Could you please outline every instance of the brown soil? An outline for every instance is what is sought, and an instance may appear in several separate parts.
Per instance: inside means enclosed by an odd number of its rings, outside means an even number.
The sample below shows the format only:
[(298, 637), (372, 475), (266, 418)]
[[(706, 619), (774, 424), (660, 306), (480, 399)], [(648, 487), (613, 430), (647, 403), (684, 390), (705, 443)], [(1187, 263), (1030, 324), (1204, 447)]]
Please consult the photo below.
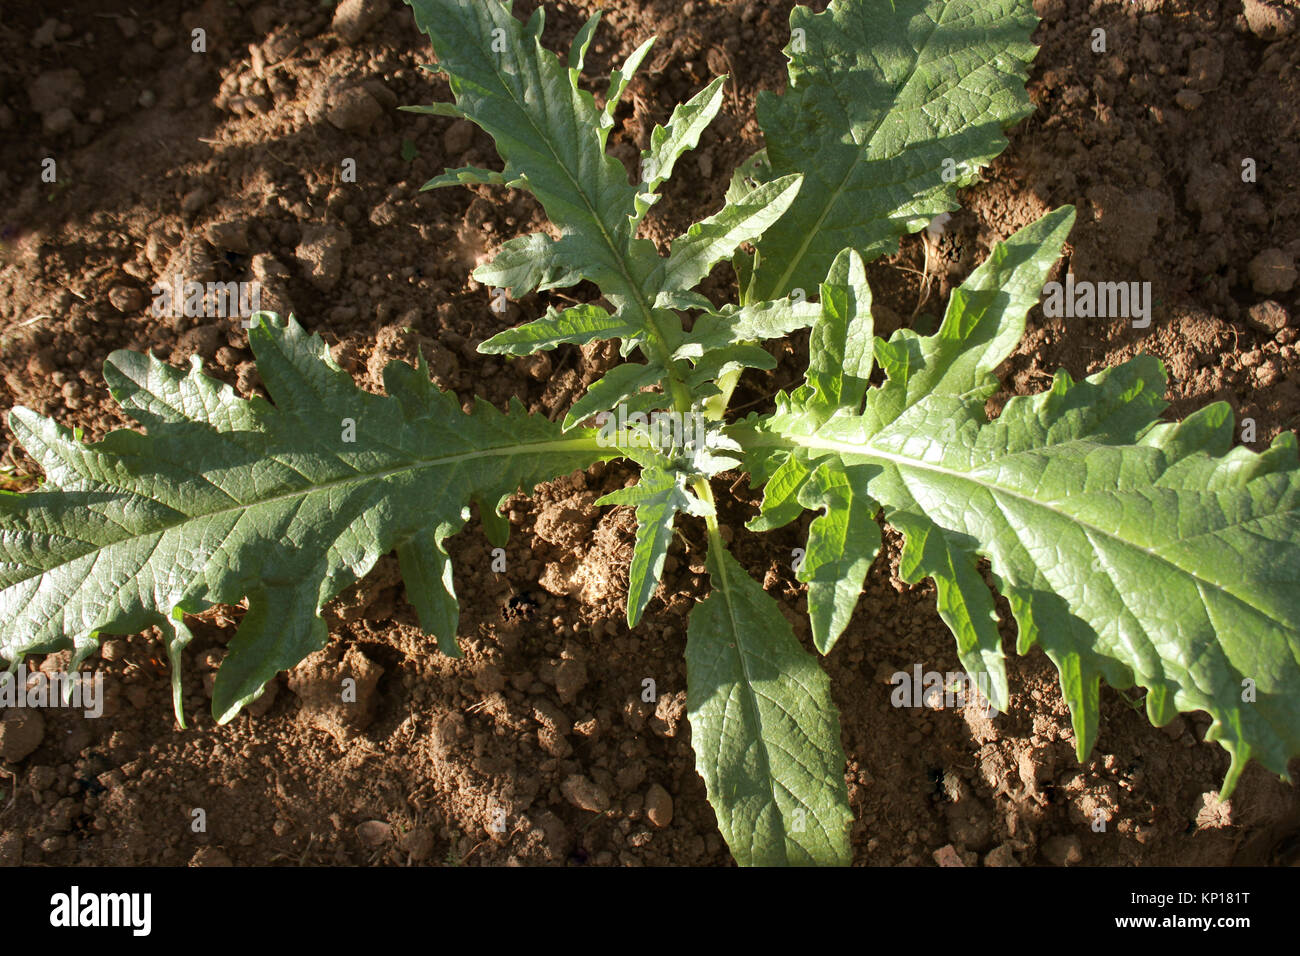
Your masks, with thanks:
[[(445, 166), (493, 162), (491, 141), (467, 125), (392, 109), (448, 96), (444, 82), (416, 69), (431, 57), (407, 10), (388, 0), (358, 4), (379, 20), (352, 43), (332, 29), (329, 5), (273, 0), (158, 2), (121, 16), (96, 0), (18, 5), (0, 26), (1, 404), (30, 406), (97, 437), (127, 423), (105, 391), (99, 371), (110, 350), (150, 348), (178, 363), (192, 354), (247, 394), (259, 386), (237, 322), (151, 319), (145, 306), (154, 277), (263, 280), (273, 306), (325, 335), (346, 367), (373, 389), (384, 362), (426, 351), (440, 386), (557, 415), (616, 358), (609, 348), (562, 349), (525, 363), (478, 355), (477, 342), (546, 308), (548, 296), (529, 296), (498, 317), (467, 272), (501, 241), (541, 224), (530, 198), (493, 189), (416, 191)], [(668, 559), (664, 586), (634, 633), (622, 619), (633, 519), (591, 503), (633, 474), (616, 464), (554, 482), (513, 502), (506, 572), (496, 574), (478, 521), (453, 540), (465, 661), (442, 658), (418, 628), (391, 558), (329, 609), (332, 643), (244, 716), (218, 729), (207, 712), (211, 674), (243, 611), (218, 607), (198, 621), (184, 679), (189, 731), (175, 727), (159, 635), (135, 634), (101, 648), (110, 708), (100, 721), (48, 710), (31, 754), (0, 766), (0, 864), (327, 864), (332, 863), (725, 864), (730, 861), (694, 767), (684, 710), (686, 612), (705, 591), (701, 528), (687, 522)], [(1256, 449), (1298, 422), (1295, 259), (1300, 253), (1300, 12), (1290, 0), (1171, 0), (1039, 0), (1041, 49), (1029, 85), (1038, 111), (1010, 134), (1010, 148), (963, 201), (931, 264), (940, 277), (918, 312), (926, 250), (919, 236), (870, 269), (882, 326), (925, 322), (996, 240), (1066, 201), (1081, 210), (1068, 256), (1079, 278), (1153, 281), (1157, 306), (1145, 332), (1121, 320), (1031, 318), (1029, 335), (1004, 370), (1008, 394), (1040, 391), (1058, 366), (1079, 377), (1147, 350), (1168, 364), (1173, 415), (1221, 398), (1257, 423)], [(1201, 739), (1209, 720), (1193, 714), (1159, 730), (1120, 694), (1104, 688), (1100, 745), (1083, 767), (1074, 760), (1067, 713), (1045, 656), (1011, 657), (1011, 712), (990, 722), (970, 711), (893, 709), (886, 680), (897, 669), (960, 669), (928, 584), (909, 589), (897, 579), (898, 538), (889, 532), (851, 627), (825, 663), (842, 716), (857, 863), (930, 865), (948, 843), (966, 864), (1206, 864), (1295, 862), (1300, 813), (1296, 790), (1252, 765), (1228, 811), (1212, 800), (1228, 762), (1222, 749)], [(607, 12), (588, 64), (594, 76), (655, 32), (661, 41), (623, 108), (611, 149), (629, 164), (674, 104), (724, 70), (735, 79), (724, 111), (656, 208), (651, 234), (662, 240), (721, 202), (730, 170), (761, 143), (752, 112), (756, 90), (782, 86), (789, 1), (610, 0), (552, 5), (547, 34), (559, 49), (595, 5)], [(809, 637), (788, 556), (806, 537), (807, 520), (772, 535), (735, 534), (736, 553)], [(807, 351), (796, 338), (776, 371), (746, 378), (734, 404), (757, 410), (802, 369)], [(341, 717), (318, 692), (344, 672), (357, 678), (362, 717)], [(756, 501), (741, 483), (723, 518), (739, 530)], [(12, 486), (31, 487), (32, 462), (11, 445)], [(43, 158), (57, 159), (57, 184), (40, 181)], [(207, 52), (191, 53), (190, 29), (206, 30)], [(658, 703), (640, 702), (643, 678), (656, 680)], [(356, 159), (357, 183), (341, 181), (343, 159)], [(1094, 28), (1106, 29), (1107, 53), (1091, 51)], [(1242, 182), (1242, 159), (1255, 160), (1257, 182)]]

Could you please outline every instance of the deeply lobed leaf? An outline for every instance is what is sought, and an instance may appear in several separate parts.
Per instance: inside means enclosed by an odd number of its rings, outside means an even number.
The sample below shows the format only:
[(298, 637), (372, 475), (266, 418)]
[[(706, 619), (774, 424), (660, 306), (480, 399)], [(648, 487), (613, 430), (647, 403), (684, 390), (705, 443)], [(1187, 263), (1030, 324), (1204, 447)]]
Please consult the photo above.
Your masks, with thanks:
[(940, 331), (925, 338), (903, 329), (875, 350), (889, 380), (826, 417), (811, 388), (778, 399), (777, 413), (747, 426), (751, 449), (776, 446), (788, 456), (769, 482), (768, 521), (795, 516), (791, 498), (808, 507), (827, 498), (807, 491), (812, 468), (840, 467), (871, 515), (878, 509), (906, 537), (900, 568), (907, 581), (935, 578), (941, 614), (954, 633), (965, 668), (992, 676), (993, 703), (1005, 710), (1007, 686), (992, 598), (976, 564), (986, 558), (1019, 626), (1019, 651), (1041, 645), (1060, 671), (1081, 760), (1091, 749), (1099, 731), (1099, 682), (1147, 688), (1147, 710), (1154, 724), (1168, 723), (1179, 711), (1205, 710), (1215, 720), (1207, 737), (1221, 742), (1233, 757), (1223, 793), (1227, 796), (1250, 756), (1281, 775), (1300, 748), (1300, 705), (1286, 688), (1300, 687), (1300, 476), (1294, 435), (1284, 434), (1263, 454), (1232, 446), (1232, 416), (1222, 403), (1206, 407), (1179, 424), (1160, 423), (1165, 376), (1158, 361), (1144, 356), (1076, 383), (1059, 371), (1048, 393), (1011, 399), (997, 420), (988, 421), (983, 403), (997, 385), (993, 371), (1018, 343), (1029, 311), (1074, 219), (1069, 206), (1049, 214), (1003, 243), (952, 297)]
[(114, 352), (104, 370), (114, 398), (149, 432), (113, 431), (101, 442), (87, 445), (49, 419), (16, 407), (9, 421), (20, 442), (45, 469), (48, 482), (36, 493), (0, 495), (0, 656), (14, 662), (27, 653), (73, 646), (76, 664), (94, 649), (99, 632), (132, 633), (155, 624), (168, 638), (179, 717), (179, 652), (190, 638), (182, 615), (247, 598), (249, 606), (216, 679), (213, 715), (226, 722), (275, 675), (324, 645), (328, 636), (318, 611), (328, 600), (365, 574), (384, 552), (397, 550), (409, 597), (445, 652), (455, 653), (456, 605), (444, 539), (465, 524), (473, 500), (488, 521), (505, 495), (609, 457), (588, 432), (563, 436), (559, 426), (515, 404), (504, 414), (482, 401), (467, 415), (455, 397), (432, 386), (426, 368), (393, 363), (384, 371), (388, 397), (364, 392), (333, 362), (323, 342), (293, 322), (260, 313), (249, 339), (271, 401), (242, 399), (194, 365), (185, 373), (137, 352)]
[(427, 188), (458, 183), (502, 183), (532, 191), (560, 233), (559, 239), (540, 233), (510, 240), (474, 275), (481, 281), (508, 288), (514, 296), (591, 280), (613, 306), (612, 314), (597, 306), (579, 306), (502, 333), (484, 343), (483, 351), (522, 354), (541, 348), (619, 338), (624, 354), (639, 346), (678, 407), (687, 405), (686, 364), (674, 355), (683, 335), (679, 317), (659, 301), (663, 296), (689, 291), (718, 263), (752, 241), (790, 208), (803, 177), (793, 174), (765, 184), (696, 224), (673, 242), (668, 257), (660, 257), (653, 243), (636, 235), (637, 227), (681, 156), (694, 147), (721, 105), (724, 78), (718, 78), (675, 111), (666, 126), (656, 126), (641, 159), (641, 184), (633, 187), (622, 164), (604, 152), (615, 102), (649, 45), (641, 47), (612, 78), (604, 109), (577, 82), (598, 17), (591, 17), (574, 40), (567, 63), (541, 47), (542, 9), (524, 25), (498, 0), (469, 4), (453, 0), (407, 0), (438, 55), (437, 69), (447, 75), (457, 104), (442, 109), (473, 121), (493, 137), (506, 166), (501, 173), (471, 169), (453, 170), (427, 184)]
[[(954, 194), (1007, 146), (1003, 130), (1032, 111), (1024, 85), (1028, 66), (1037, 50), (1028, 37), (1038, 21), (1028, 0), (833, 0), (822, 14), (797, 5), (790, 14), (789, 83), (785, 94), (759, 93), (758, 118), (768, 144), (761, 162), (746, 170), (762, 179), (802, 172), (806, 178), (797, 204), (758, 241), (758, 260), (745, 279), (750, 302), (778, 298), (796, 288), (815, 289), (842, 248), (854, 248), (867, 260), (897, 250), (898, 236), (921, 229), (939, 213), (957, 208)], [(743, 195), (743, 182), (732, 189)]]

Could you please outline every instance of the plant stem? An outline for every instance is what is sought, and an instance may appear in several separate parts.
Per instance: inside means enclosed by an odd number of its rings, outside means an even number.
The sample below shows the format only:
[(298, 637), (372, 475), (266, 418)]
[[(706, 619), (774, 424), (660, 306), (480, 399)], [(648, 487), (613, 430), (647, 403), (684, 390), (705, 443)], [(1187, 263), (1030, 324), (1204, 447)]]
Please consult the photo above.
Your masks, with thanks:
[[(705, 416), (711, 420), (722, 420), (743, 370), (738, 368), (725, 373), (717, 382), (721, 394), (712, 397), (705, 402)], [(748, 287), (740, 290), (738, 297), (738, 306), (742, 308), (751, 302)], [(753, 268), (757, 270), (758, 258), (756, 253)], [(751, 280), (749, 287), (753, 285)]]
[(699, 498), (706, 503), (713, 509), (711, 513), (704, 516), (710, 547), (724, 547), (721, 537), (716, 512), (716, 504), (710, 484), (707, 478), (701, 476), (694, 479), (693, 486)]
[(710, 397), (705, 404), (705, 411), (706, 417), (712, 420), (721, 420), (724, 416), (733, 393), (738, 383), (742, 370), (738, 368), (725, 373), (717, 382), (721, 394)]

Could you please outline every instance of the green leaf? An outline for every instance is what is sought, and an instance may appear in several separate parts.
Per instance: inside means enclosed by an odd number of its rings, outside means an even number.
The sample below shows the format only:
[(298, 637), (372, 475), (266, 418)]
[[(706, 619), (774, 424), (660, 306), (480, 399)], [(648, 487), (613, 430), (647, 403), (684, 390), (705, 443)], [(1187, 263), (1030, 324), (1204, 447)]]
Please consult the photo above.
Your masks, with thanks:
[[(1032, 399), (1013, 400), (996, 422), (979, 428), (978, 408), (943, 399), (872, 437), (873, 457), (894, 456), (912, 435), (911, 453), (887, 464), (866, 491), (886, 505), (886, 518), (902, 527), (911, 522), (944, 534), (947, 550), (988, 557), (1019, 626), (1021, 650), (1039, 643), (1061, 670), (1081, 758), (1090, 751), (1099, 728), (1098, 678), (1120, 689), (1137, 682), (1152, 691), (1152, 721), (1165, 724), (1178, 711), (1206, 710), (1215, 719), (1208, 738), (1222, 741), (1233, 757), (1227, 792), (1251, 754), (1279, 774), (1300, 750), (1300, 707), (1282, 690), (1300, 680), (1300, 587), (1300, 482), (1293, 437), (1287, 435), (1262, 457), (1242, 449), (1227, 454), (1233, 424), (1223, 405), (1205, 408), (1177, 427), (1195, 432), (1215, 425), (1216, 440), (1204, 448), (1153, 447), (1150, 434), (1166, 383), (1157, 362), (1141, 358), (1076, 385), (1060, 372), (1050, 392)], [(935, 443), (921, 450), (914, 429), (941, 416), (965, 426), (942, 453)], [(1243, 702), (1243, 680), (1258, 686), (1257, 702)]]
[(642, 43), (627, 59), (622, 66), (612, 73), (607, 91), (605, 104), (599, 116), (600, 142), (603, 149), (614, 124), (614, 117), (618, 106), (629, 82), (653, 46), (656, 38), (652, 37)]
[[(636, 191), (621, 163), (604, 153), (599, 111), (591, 94), (576, 85), (577, 70), (541, 46), (542, 7), (526, 25), (514, 17), (507, 6), (493, 0), (468, 4), (452, 0), (406, 0), (414, 11), (417, 27), (428, 35), (438, 57), (438, 69), (447, 75), (457, 106), (465, 116), (492, 136), (505, 163), (502, 179), (533, 192), (562, 237), (539, 250), (547, 257), (538, 269), (595, 281), (607, 297), (638, 300), (642, 296), (641, 281), (659, 261), (651, 242), (633, 237)], [(580, 40), (595, 26), (589, 21)]]
[(418, 114), (454, 118), (463, 118), (464, 114), (454, 103), (435, 103), (424, 105), (400, 105), (397, 110)]
[[(774, 369), (777, 363), (770, 353), (754, 343), (760, 340), (779, 338), (796, 329), (807, 327), (821, 310), (816, 303), (781, 300), (738, 307), (731, 304), (716, 312), (706, 299), (701, 306), (710, 310), (697, 318), (691, 331), (684, 335), (672, 358), (692, 362), (693, 368), (684, 380), (698, 399), (720, 393), (715, 382), (727, 375), (745, 368)], [(694, 294), (666, 293), (658, 301), (680, 307), (697, 308)]]
[(654, 303), (656, 308), (679, 310), (684, 311), (703, 310), (709, 312), (716, 311), (713, 303), (706, 297), (699, 293), (687, 290), (667, 290), (660, 293)]
[(758, 237), (789, 208), (800, 188), (802, 176), (783, 177), (761, 186), (751, 192), (739, 203), (728, 205), (720, 212), (691, 226), (685, 234), (674, 240), (659, 289), (667, 290), (691, 289), (703, 279), (718, 262), (730, 257), (741, 243), (752, 241)]
[[(571, 429), (590, 416), (614, 407), (628, 400), (659, 381), (663, 374), (662, 369), (651, 365), (628, 363), (613, 368), (604, 376), (590, 386), (585, 394), (567, 413), (564, 422), (565, 430)], [(657, 396), (658, 400), (662, 401), (662, 396)]]
[(685, 380), (697, 392), (733, 369), (756, 368), (768, 370), (776, 368), (778, 362), (764, 349), (755, 345), (742, 343), (712, 350), (697, 358), (693, 357), (695, 349), (691, 347), (683, 347), (673, 354), (678, 358), (690, 358), (696, 364)]
[[(596, 23), (589, 19), (572, 45), (567, 63), (540, 45), (544, 17), (540, 8), (525, 25), (511, 14), (509, 5), (490, 0), (469, 5), (455, 0), (406, 0), (415, 13), (417, 26), (428, 35), (438, 56), (438, 70), (447, 76), (459, 111), (491, 135), (505, 164), (500, 179), (534, 194), (561, 235), (509, 242), (491, 265), (475, 273), (480, 279), (507, 282), (515, 297), (539, 287), (552, 287), (588, 280), (597, 284), (617, 315), (617, 336), (624, 354), (638, 346), (664, 375), (675, 405), (689, 404), (689, 396), (670, 357), (682, 334), (677, 315), (653, 305), (670, 274), (684, 280), (729, 238), (721, 233), (684, 243), (690, 259), (661, 259), (653, 242), (635, 235), (645, 205), (644, 196), (629, 181), (623, 164), (603, 152), (617, 101), (650, 44), (644, 44), (612, 78), (604, 109), (579, 84), (579, 70)], [(701, 128), (716, 111), (717, 89), (712, 86), (675, 112), (668, 128), (652, 138), (651, 153), (661, 165), (652, 174), (651, 190), (661, 183), (678, 156), (697, 141)], [(743, 209), (744, 222), (708, 223), (718, 231), (734, 233), (737, 242), (756, 235), (784, 206), (773, 205), (772, 210)], [(510, 347), (538, 333), (533, 328), (520, 340), (497, 337), (495, 343)]]
[(697, 318), (691, 331), (685, 335), (678, 353), (686, 355), (688, 348), (694, 356), (703, 355), (706, 351), (736, 344), (783, 337), (796, 330), (809, 327), (821, 311), (821, 306), (813, 302), (782, 299), (770, 302), (763, 302), (742, 306), (727, 305), (720, 310), (713, 310), (710, 304), (706, 313)]
[(1062, 370), (1047, 393), (1011, 399), (997, 420), (988, 421), (983, 404), (996, 385), (994, 370), (1017, 345), (1029, 310), (1074, 218), (1068, 207), (1049, 214), (1009, 239), (954, 293), (939, 332), (924, 338), (902, 329), (877, 353), (890, 377), (883, 387), (869, 391), (861, 411), (851, 402), (827, 420), (807, 403), (779, 396), (777, 413), (753, 426), (751, 456), (767, 438), (797, 455), (844, 466), (855, 495), (883, 506), (885, 518), (905, 535), (902, 574), (910, 583), (931, 575), (938, 586), (941, 613), (955, 633), (964, 667), (993, 676), (993, 703), (1005, 710), (1006, 681), (992, 601), (976, 563), (986, 559), (1019, 627), (1019, 651), (1040, 645), (1057, 666), (1082, 760), (1099, 734), (1099, 684), (1146, 687), (1149, 717), (1160, 725), (1182, 712), (1205, 710), (1214, 720), (1207, 737), (1221, 742), (1233, 760), (1222, 791), (1228, 795), (1250, 756), (1281, 775), (1300, 750), (1300, 703), (1288, 689), (1300, 686), (1300, 476), (1294, 435), (1286, 432), (1263, 454), (1232, 447), (1233, 423), (1227, 405), (1210, 405), (1177, 424), (1159, 423), (1166, 378), (1158, 360), (1140, 357), (1076, 383)]
[(840, 742), (840, 726), (826, 674), (799, 644), (776, 603), (715, 540), (710, 546), (708, 560), (713, 592), (692, 610), (688, 626), (687, 659), (687, 707), (696, 762), (725, 840), (739, 865), (847, 865), (850, 858), (848, 827), (852, 818), (844, 778), (845, 757)]
[(917, 584), (929, 574), (935, 582), (937, 610), (956, 640), (959, 659), (968, 674), (984, 681), (989, 700), (997, 709), (1005, 711), (1009, 705), (1009, 690), (996, 611), (992, 593), (979, 571), (977, 558), (960, 536), (954, 536), (928, 522), (912, 522), (905, 514), (897, 513), (893, 517), (904, 536), (904, 545), (899, 564), (900, 578), (906, 583)]
[(684, 476), (672, 473), (660, 467), (648, 467), (642, 470), (638, 484), (605, 495), (597, 501), (596, 505), (627, 505), (635, 507), (638, 523), (632, 560), (630, 565), (627, 616), (629, 627), (635, 627), (659, 584), (676, 514), (682, 512), (699, 516), (712, 512), (705, 504), (685, 487)]
[(471, 166), (467, 166), (452, 170), (448, 170), (430, 180), (420, 187), (421, 191), (427, 191), (448, 186), (491, 185), (505, 185), (506, 181), (503, 175), (499, 172)]
[(423, 631), (436, 635), (440, 652), (455, 658), (464, 657), (456, 641), (459, 619), (459, 609), (454, 588), (452, 563), (442, 541), (458, 529), (455, 524), (449, 523), (422, 531), (396, 549), (408, 599), (416, 609)]
[(700, 136), (716, 116), (723, 99), (725, 76), (717, 78), (690, 100), (676, 107), (667, 127), (656, 125), (652, 132), (650, 147), (641, 154), (642, 189), (637, 198), (637, 220), (641, 218), (658, 199), (657, 190), (671, 176), (677, 160), (686, 152), (697, 147)]
[(859, 407), (865, 395), (873, 368), (873, 321), (870, 310), (871, 296), (862, 260), (854, 250), (844, 250), (836, 259), (821, 289), (821, 306), (819, 318), (814, 323), (809, 346), (810, 357), (805, 386), (814, 394), (808, 396), (811, 403), (823, 409), (827, 417), (841, 406)]
[(759, 150), (735, 170), (726, 194), (726, 200), (728, 204), (740, 202), (759, 185), (769, 181), (773, 178), (771, 166), (768, 160), (766, 150)]
[[(844, 469), (830, 459), (811, 466), (802, 454), (787, 455), (767, 480), (759, 515), (748, 523), (751, 530), (762, 531), (788, 524), (806, 509), (824, 511), (810, 526), (806, 552), (796, 578), (808, 584), (808, 607), (815, 645), (822, 654), (829, 653), (847, 625), (861, 592), (863, 581), (881, 544), (880, 533), (873, 519), (879, 505), (854, 492), (855, 483)], [(853, 250), (844, 250), (835, 260), (821, 289), (820, 304), (810, 337), (810, 359), (805, 385), (795, 391), (793, 402), (804, 406), (811, 422), (825, 420), (842, 406), (860, 407), (872, 369), (871, 297), (862, 260)]]
[[(870, 392), (864, 415), (875, 429), (926, 397), (944, 394), (981, 403), (997, 387), (993, 371), (1023, 335), (1024, 320), (1075, 219), (1072, 206), (1053, 211), (1001, 244), (951, 297), (944, 323), (936, 335), (923, 338), (904, 328), (886, 344), (877, 339), (875, 350), (890, 377), (883, 387)], [(872, 360), (865, 343), (871, 327), (865, 274), (852, 264), (853, 253), (844, 252), (837, 259), (822, 288), (823, 310), (810, 336), (810, 362), (806, 383), (788, 399), (778, 395), (779, 409), (798, 408), (799, 428), (813, 434), (839, 409), (861, 412)], [(1004, 711), (1009, 702), (1005, 669), (992, 599), (977, 569), (977, 558), (963, 542), (926, 523), (911, 522), (905, 513), (891, 516), (906, 537), (899, 568), (904, 581), (915, 584), (928, 574), (935, 578), (940, 614), (956, 636), (960, 661), (970, 674), (987, 676), (993, 704)], [(773, 475), (752, 528), (760, 530), (790, 522), (800, 513), (798, 497), (814, 466), (805, 461), (809, 452), (801, 450)], [(874, 515), (880, 506), (867, 495), (864, 482), (851, 482), (847, 509)], [(835, 591), (841, 600), (860, 591), (861, 579), (856, 572)], [(846, 623), (852, 609), (838, 608), (838, 618)], [(810, 588), (810, 615), (827, 614), (814, 611), (814, 596)], [(875, 528), (864, 530), (875, 541)]]
[(576, 85), (584, 65), (587, 51), (594, 38), (595, 32), (601, 17), (601, 11), (594, 12), (579, 30), (571, 44), (568, 63), (571, 81)]
[(521, 326), (503, 331), (480, 344), (477, 351), (486, 354), (527, 355), (543, 350), (550, 350), (561, 344), (586, 344), (593, 341), (615, 338), (635, 338), (640, 331), (631, 326), (619, 315), (612, 316), (601, 307), (591, 304), (583, 304), (558, 312), (551, 308), (545, 316)]
[(854, 492), (854, 485), (862, 486), (863, 478), (851, 479), (846, 470), (833, 461), (825, 461), (799, 489), (797, 503), (808, 510), (824, 510), (810, 525), (806, 551), (797, 579), (808, 584), (808, 608), (814, 643), (820, 653), (828, 654), (848, 624), (859, 598), (866, 575), (881, 545), (881, 533), (873, 518), (878, 506)]
[(114, 352), (104, 370), (112, 395), (149, 434), (119, 429), (94, 445), (81, 442), (67, 429), (20, 406), (9, 417), (16, 437), (45, 470), (49, 481), (40, 492), (0, 496), (0, 656), (12, 661), (32, 652), (72, 646), (81, 660), (95, 648), (98, 633), (132, 633), (156, 624), (166, 636), (178, 683), (180, 649), (189, 638), (180, 615), (248, 598), (248, 608), (217, 677), (212, 712), (219, 721), (229, 721), (279, 671), (290, 668), (327, 641), (320, 607), (367, 572), (382, 554), (397, 548), (411, 601), (447, 651), (454, 650), (454, 598), (442, 539), (464, 525), (472, 499), (494, 507), (505, 495), (610, 456), (589, 432), (564, 437), (558, 426), (515, 405), (505, 415), (482, 401), (470, 415), (429, 381), (427, 368), (391, 363), (384, 372), (388, 398), (364, 392), (333, 362), (324, 343), (293, 322), (262, 313), (248, 336), (271, 401), (239, 399), (230, 388), (202, 374), (196, 358), (187, 373), (135, 352)]
[[(764, 494), (758, 515), (747, 523), (748, 529), (758, 532), (772, 530), (784, 526), (799, 517), (806, 508), (798, 499), (799, 491), (810, 476), (813, 470), (802, 457), (788, 452), (764, 483)], [(771, 455), (768, 460), (774, 460), (779, 456)], [(752, 470), (757, 463), (751, 462), (749, 466)]]
[(507, 288), (512, 298), (517, 299), (535, 290), (541, 291), (571, 286), (582, 280), (580, 274), (557, 267), (551, 256), (551, 248), (556, 240), (543, 233), (533, 233), (511, 239), (501, 245), (492, 261), (479, 266), (472, 276), (486, 286)]
[(878, 425), (895, 419), (923, 397), (938, 395), (983, 401), (993, 394), (998, 385), (994, 370), (1012, 352), (1024, 334), (1026, 314), (1038, 300), (1040, 290), (1075, 220), (1074, 207), (1064, 206), (1050, 212), (995, 247), (993, 252), (950, 297), (944, 319), (935, 335), (922, 337), (905, 328), (896, 332), (876, 356), (889, 378), (882, 388), (874, 392), (865, 410), (869, 420)]
[(897, 250), (898, 236), (921, 229), (939, 213), (957, 208), (955, 193), (1007, 146), (1003, 130), (1032, 111), (1025, 87), (1027, 66), (1037, 52), (1029, 37), (1038, 21), (1028, 0), (835, 0), (819, 15), (797, 5), (791, 13), (789, 81), (783, 96), (760, 92), (757, 109), (773, 177), (802, 172), (806, 179), (797, 204), (758, 241), (758, 260), (746, 300), (776, 299), (796, 288), (814, 289), (842, 248), (855, 248), (866, 261)]

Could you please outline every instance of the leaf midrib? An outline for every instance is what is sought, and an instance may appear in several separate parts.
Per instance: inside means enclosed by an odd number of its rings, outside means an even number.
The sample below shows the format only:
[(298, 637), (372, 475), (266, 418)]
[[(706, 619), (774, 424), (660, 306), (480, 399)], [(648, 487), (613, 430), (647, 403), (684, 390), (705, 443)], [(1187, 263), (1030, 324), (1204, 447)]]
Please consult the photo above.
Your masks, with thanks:
[[(49, 574), (90, 554), (169, 532), (190, 522), (248, 510), (308, 496), (352, 484), (385, 480), (399, 474), (489, 457), (597, 449), (594, 438), (581, 436), (574, 438), (482, 449), (404, 463), (400, 466), (369, 472), (356, 472), (321, 483), (276, 494), (270, 497), (190, 514), (179, 512), (180, 519), (152, 527), (146, 530), (92, 546), (52, 566), (38, 569), (32, 574), (12, 580), (3, 590), (7, 590), (33, 578)], [(113, 489), (123, 496), (144, 498), (148, 496), (125, 489)]]
[[(587, 209), (590, 219), (594, 222), (620, 273), (624, 283), (642, 316), (645, 330), (651, 337), (658, 355), (654, 356), (664, 368), (676, 400), (685, 406), (678, 410), (689, 411), (690, 403), (682, 393), (689, 393), (685, 385), (675, 373), (667, 346), (667, 338), (654, 318), (651, 304), (640, 284), (633, 279), (624, 254), (615, 243), (586, 191), (560, 156), (551, 140), (538, 125), (532, 112), (517, 98), (507, 82), (501, 69), (497, 67), (495, 71), (501, 88), (516, 107), (527, 119), (537, 136), (551, 153), (558, 167), (562, 169)], [(553, 54), (541, 47), (540, 41), (535, 36), (532, 41), (537, 45), (539, 70), (543, 61), (541, 57)], [(600, 164), (609, 156), (601, 146), (598, 151)], [(582, 94), (570, 81), (571, 94)], [(635, 241), (636, 237), (634, 232), (630, 241)]]
[(1042, 501), (995, 482), (981, 480), (970, 474), (889, 452), (870, 444), (861, 445), (824, 439), (790, 435), (785, 435), (786, 440), (794, 441), (808, 448), (815, 448), (889, 463), (897, 468), (925, 471), (970, 484), (994, 494), (1000, 494), (1039, 509), (1048, 511), (1060, 519), (1112, 541), (1122, 548), (1139, 551), (1195, 581), (1198, 586), (1208, 586), (1261, 615), (1284, 630), (1289, 629), (1289, 625), (1220, 582), (1206, 578), (1199, 573), (1183, 566), (1160, 552), (1153, 550)]
[[(836, 206), (846, 189), (847, 185), (870, 148), (883, 123), (895, 112), (891, 109), (882, 110), (870, 132), (863, 138), (860, 148), (854, 152), (853, 159), (840, 182), (821, 211), (814, 226), (808, 230), (796, 254), (791, 259), (784, 273), (769, 293), (768, 297), (779, 293), (803, 261), (814, 238), (820, 234), (822, 226), (832, 209)], [(917, 74), (923, 55), (940, 27), (949, 6), (945, 4), (929, 35), (919, 48), (914, 50), (912, 67), (903, 83), (896, 88), (893, 97), (894, 103), (905, 92)]]
[[(725, 602), (732, 635), (735, 641), (733, 647), (742, 672), (742, 693), (745, 708), (750, 711), (760, 745), (764, 767), (764, 778), (768, 784), (768, 793), (772, 806), (776, 808), (778, 816), (783, 818), (777, 798), (771, 757), (763, 729), (763, 723), (746, 655), (742, 649), (743, 633), (734, 613), (735, 602), (732, 598), (732, 589), (728, 575), (724, 556), (720, 555), (717, 561), (718, 575), (718, 588)], [(782, 852), (788, 862), (788, 853), (783, 841)], [(723, 547), (720, 539), (716, 542), (710, 542), (711, 546)], [(751, 843), (751, 855), (754, 850)]]

